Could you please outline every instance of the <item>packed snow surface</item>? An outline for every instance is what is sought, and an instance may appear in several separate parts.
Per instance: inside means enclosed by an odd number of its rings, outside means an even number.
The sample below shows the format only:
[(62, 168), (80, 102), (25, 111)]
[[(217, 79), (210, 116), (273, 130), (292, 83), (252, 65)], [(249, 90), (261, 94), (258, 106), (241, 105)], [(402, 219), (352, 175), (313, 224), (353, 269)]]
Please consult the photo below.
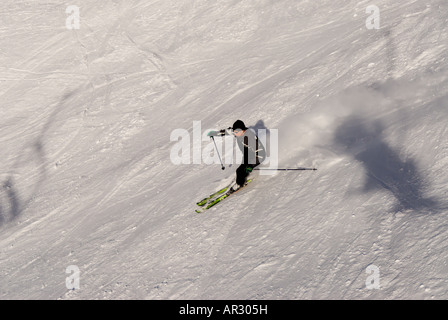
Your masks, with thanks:
[[(116, 0), (78, 0), (71, 3), (79, 8), (79, 29), (68, 28), (73, 14), (61, 0), (2, 0), (0, 8), (0, 299), (448, 299), (448, 58), (448, 4), (447, 0), (418, 1), (374, 1), (379, 11), (380, 29), (368, 28), (371, 1), (289, 0), (224, 1)], [(194, 123), (201, 123), (201, 132), (230, 127), (238, 118), (254, 129), (278, 133), (278, 159), (280, 167), (317, 167), (318, 171), (274, 172), (270, 175), (255, 174), (251, 185), (203, 214), (194, 213), (196, 202), (233, 178), (237, 164), (219, 165), (193, 161), (194, 147), (211, 151), (209, 140), (193, 143)], [(186, 131), (191, 140), (191, 163), (174, 164), (172, 150), (179, 144), (170, 137), (178, 129)], [(67, 279), (72, 276), (70, 265), (79, 269), (79, 288), (68, 290)], [(215, 140), (221, 148), (229, 138)]]

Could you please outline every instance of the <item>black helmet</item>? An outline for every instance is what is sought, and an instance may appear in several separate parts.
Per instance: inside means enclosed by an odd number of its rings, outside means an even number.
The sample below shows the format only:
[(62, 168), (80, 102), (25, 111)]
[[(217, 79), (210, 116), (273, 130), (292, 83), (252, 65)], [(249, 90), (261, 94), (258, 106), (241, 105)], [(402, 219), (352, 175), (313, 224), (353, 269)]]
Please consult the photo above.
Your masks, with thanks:
[(238, 129), (247, 130), (247, 128), (244, 123), (243, 121), (239, 120), (237, 120), (233, 125), (232, 129), (234, 130)]

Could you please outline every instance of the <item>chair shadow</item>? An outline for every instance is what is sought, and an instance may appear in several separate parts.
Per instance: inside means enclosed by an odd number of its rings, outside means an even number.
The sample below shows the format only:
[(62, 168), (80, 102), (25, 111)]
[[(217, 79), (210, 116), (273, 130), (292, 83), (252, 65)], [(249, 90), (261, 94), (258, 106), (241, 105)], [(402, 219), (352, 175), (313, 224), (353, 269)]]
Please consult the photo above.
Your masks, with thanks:
[(392, 194), (397, 202), (393, 210), (394, 213), (402, 211), (416, 211), (429, 212), (433, 213), (439, 210), (440, 206), (436, 200), (431, 198), (425, 197), (425, 191), (428, 185), (419, 171), (416, 160), (411, 158), (403, 159), (400, 156), (398, 151), (393, 149), (383, 138), (382, 133), (384, 128), (381, 122), (377, 121), (371, 123), (366, 120), (356, 116), (348, 117), (336, 130), (334, 137), (334, 142), (339, 146), (343, 147), (345, 153), (349, 154), (363, 165), (366, 177), (361, 192), (366, 193), (378, 190), (386, 190)]
[[(22, 149), (10, 171), (10, 173), (4, 180), (0, 182), (0, 227), (1, 227), (17, 219), (21, 214), (45, 182), (47, 175), (47, 167), (48, 163), (44, 146), (49, 129), (52, 127), (58, 116), (64, 109), (63, 107), (68, 99), (72, 97), (77, 90), (74, 90), (63, 95), (54, 108), (48, 119), (44, 124), (42, 128), (38, 134), (22, 147)], [(34, 166), (38, 172), (35, 181), (31, 182), (26, 186), (31, 188), (27, 192), (22, 192), (24, 191), (16, 177), (20, 177), (20, 171), (27, 166)], [(28, 192), (28, 196), (23, 195)]]

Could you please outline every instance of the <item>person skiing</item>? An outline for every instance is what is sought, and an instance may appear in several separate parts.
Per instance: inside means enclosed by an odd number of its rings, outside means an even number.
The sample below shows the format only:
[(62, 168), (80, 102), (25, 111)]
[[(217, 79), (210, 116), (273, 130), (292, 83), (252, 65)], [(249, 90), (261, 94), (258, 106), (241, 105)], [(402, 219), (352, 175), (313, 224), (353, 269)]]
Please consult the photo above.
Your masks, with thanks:
[(242, 164), (236, 169), (236, 185), (232, 187), (231, 192), (234, 192), (246, 184), (247, 178), (254, 168), (263, 162), (266, 158), (266, 152), (265, 148), (254, 131), (246, 127), (242, 120), (238, 120), (234, 122), (233, 126), (226, 129), (222, 129), (219, 131), (210, 131), (207, 136), (223, 136), (232, 134), (236, 137), (237, 144), (243, 155)]

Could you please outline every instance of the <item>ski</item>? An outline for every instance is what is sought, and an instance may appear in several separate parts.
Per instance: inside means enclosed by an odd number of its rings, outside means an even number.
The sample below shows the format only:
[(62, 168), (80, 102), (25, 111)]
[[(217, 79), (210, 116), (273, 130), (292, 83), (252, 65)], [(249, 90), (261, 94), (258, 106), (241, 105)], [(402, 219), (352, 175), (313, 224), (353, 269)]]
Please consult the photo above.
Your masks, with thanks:
[(197, 203), (198, 206), (203, 206), (210, 200), (218, 195), (223, 193), (227, 191), (231, 186), (232, 184), (229, 185), (213, 193), (207, 197), (198, 202)]
[[(230, 186), (224, 188), (216, 192), (210, 196), (201, 201), (196, 204), (202, 208), (200, 208), (195, 210), (196, 213), (201, 213), (209, 209), (219, 203), (223, 200), (227, 198), (231, 195), (239, 191), (252, 181), (252, 179), (249, 179), (244, 186), (240, 188), (235, 191), (231, 192), (230, 187)], [(218, 195), (218, 197), (212, 197), (215, 196)]]

